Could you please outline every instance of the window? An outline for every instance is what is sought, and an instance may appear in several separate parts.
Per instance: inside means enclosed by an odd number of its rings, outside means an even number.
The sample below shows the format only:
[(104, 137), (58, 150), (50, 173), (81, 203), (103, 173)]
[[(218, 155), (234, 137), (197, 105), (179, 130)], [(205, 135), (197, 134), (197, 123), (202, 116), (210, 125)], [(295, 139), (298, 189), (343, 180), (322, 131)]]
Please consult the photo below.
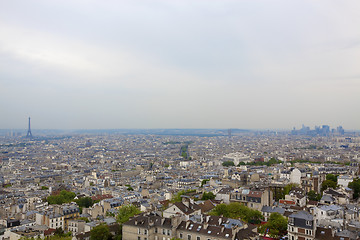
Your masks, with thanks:
[(158, 231), (158, 229), (156, 227), (154, 231), (155, 231), (156, 234)]
[(141, 231), (139, 227), (138, 230), (138, 234), (141, 234)]
[(306, 225), (309, 226), (311, 226), (311, 221), (306, 221)]
[(289, 224), (293, 225), (294, 223), (294, 218), (289, 218)]
[(200, 238), (201, 237), (197, 236), (196, 240), (200, 240)]
[(141, 237), (138, 237), (138, 240), (141, 240)]
[(147, 233), (147, 229), (145, 229), (144, 232), (145, 236)]
[(165, 235), (166, 233), (165, 229), (162, 229), (162, 234)]
[(183, 236), (182, 232), (181, 234), (180, 232), (179, 237), (182, 238)]
[(187, 237), (188, 240), (191, 240), (191, 235), (188, 234)]
[(171, 236), (169, 235), (171, 235), (171, 230), (167, 230), (167, 235)]

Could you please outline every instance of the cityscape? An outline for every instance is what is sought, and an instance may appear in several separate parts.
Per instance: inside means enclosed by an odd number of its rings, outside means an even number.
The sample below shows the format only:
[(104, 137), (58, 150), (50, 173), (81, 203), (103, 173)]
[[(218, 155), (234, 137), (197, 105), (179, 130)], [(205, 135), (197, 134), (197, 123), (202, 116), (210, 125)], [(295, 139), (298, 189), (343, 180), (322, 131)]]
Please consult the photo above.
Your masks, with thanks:
[(224, 129), (111, 130), (101, 132), (83, 131), (70, 133), (60, 132), (50, 134), (39, 130), (32, 130), (29, 117), (28, 129), (17, 133), (3, 130), (0, 140), (1, 188), (0, 216), (1, 220), (1, 239), (59, 238), (80, 239), (256, 239), (264, 238), (313, 239), (357, 239), (360, 231), (360, 211), (359, 207), (360, 181), (358, 177), (360, 171), (360, 132), (346, 132), (341, 126), (332, 129), (328, 126), (316, 127), (312, 130), (304, 125), (300, 130), (282, 131), (267, 131)]
[(105, 0), (48, 1), (44, 0), (2, 0), (0, 4), (0, 240), (360, 240), (360, 1), (312, 0), (291, 1), (287, 0)]

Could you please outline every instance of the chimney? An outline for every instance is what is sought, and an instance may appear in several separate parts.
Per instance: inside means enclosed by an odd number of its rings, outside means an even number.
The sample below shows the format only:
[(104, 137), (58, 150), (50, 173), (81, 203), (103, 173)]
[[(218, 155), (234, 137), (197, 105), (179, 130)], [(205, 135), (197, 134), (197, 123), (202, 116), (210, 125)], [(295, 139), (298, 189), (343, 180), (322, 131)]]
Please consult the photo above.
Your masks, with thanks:
[(188, 198), (184, 197), (182, 199), (182, 203), (189, 208), (190, 208), (190, 200)]
[(171, 220), (171, 226), (177, 228), (181, 221), (180, 220), (180, 216), (176, 215), (172, 217)]
[(204, 223), (203, 227), (205, 228), (203, 229), (207, 229), (209, 225), (208, 223)]
[(221, 225), (222, 221), (222, 220), (221, 216), (218, 221), (218, 225)]
[(148, 223), (149, 221), (149, 226), (154, 226), (154, 222), (150, 217), (149, 219)]

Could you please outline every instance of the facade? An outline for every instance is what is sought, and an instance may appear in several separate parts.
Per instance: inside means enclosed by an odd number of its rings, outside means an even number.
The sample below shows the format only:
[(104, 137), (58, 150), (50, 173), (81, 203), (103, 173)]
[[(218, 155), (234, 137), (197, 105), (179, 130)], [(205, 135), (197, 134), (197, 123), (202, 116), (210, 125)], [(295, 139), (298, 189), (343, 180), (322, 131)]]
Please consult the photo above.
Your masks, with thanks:
[(348, 184), (353, 181), (353, 177), (348, 175), (342, 175), (338, 177), (337, 180), (338, 185), (345, 187), (348, 187)]
[(238, 239), (237, 234), (242, 230), (247, 228), (247, 225), (238, 220), (215, 216), (195, 215), (189, 220), (185, 220), (179, 216), (169, 218), (165, 218), (153, 213), (147, 213), (136, 217), (123, 224), (123, 239), (132, 240), (169, 240), (173, 238), (178, 238), (188, 240), (225, 240)]
[(164, 210), (163, 215), (165, 218), (169, 218), (176, 215), (181, 214), (188, 216), (191, 214), (201, 214), (201, 209), (198, 205), (194, 204), (192, 199), (187, 198), (183, 197), (182, 202), (177, 202), (173, 204), (171, 204), (168, 208)]
[(315, 234), (316, 228), (315, 223), (313, 217), (309, 212), (304, 211), (300, 211), (298, 212), (290, 215), (288, 219), (288, 232), (289, 240), (311, 240), (315, 239)]
[(296, 168), (292, 170), (290, 174), (290, 183), (302, 184), (301, 183), (301, 171), (298, 169)]
[(148, 213), (134, 218), (123, 224), (122, 234), (124, 239), (131, 240), (155, 240), (170, 239), (176, 236), (175, 234), (176, 232), (175, 227), (177, 227), (176, 220), (179, 224), (179, 218), (163, 218), (156, 214)]
[(269, 189), (259, 190), (241, 189), (237, 189), (230, 193), (230, 202), (239, 202), (250, 208), (261, 211), (262, 207), (265, 206), (271, 206), (273, 203), (273, 192)]
[(84, 232), (85, 226), (85, 221), (83, 220), (69, 220), (68, 222), (68, 226), (67, 230), (72, 232), (74, 234), (78, 234)]
[(44, 212), (42, 213), (36, 213), (36, 224), (39, 225), (45, 225), (53, 229), (59, 228), (63, 228), (64, 230), (65, 225), (64, 216), (56, 213), (51, 212), (51, 213)]

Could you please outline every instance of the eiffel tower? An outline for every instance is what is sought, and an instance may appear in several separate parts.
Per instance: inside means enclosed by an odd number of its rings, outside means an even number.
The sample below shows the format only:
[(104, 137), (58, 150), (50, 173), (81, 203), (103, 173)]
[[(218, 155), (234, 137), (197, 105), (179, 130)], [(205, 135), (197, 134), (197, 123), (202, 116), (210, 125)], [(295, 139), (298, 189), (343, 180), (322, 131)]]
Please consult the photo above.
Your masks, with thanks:
[(26, 137), (29, 138), (33, 138), (31, 131), (30, 122), (30, 118), (29, 116), (28, 129)]

